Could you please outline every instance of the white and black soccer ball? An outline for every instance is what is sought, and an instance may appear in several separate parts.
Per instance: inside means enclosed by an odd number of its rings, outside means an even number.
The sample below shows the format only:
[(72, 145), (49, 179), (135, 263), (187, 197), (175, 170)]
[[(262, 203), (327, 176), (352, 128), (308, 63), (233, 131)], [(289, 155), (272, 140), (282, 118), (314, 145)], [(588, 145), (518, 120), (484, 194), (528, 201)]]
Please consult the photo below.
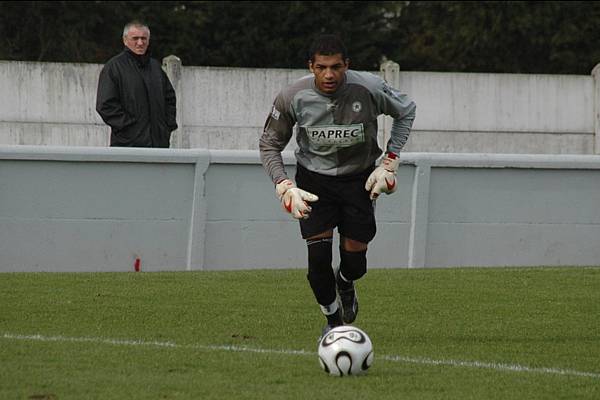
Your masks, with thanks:
[(318, 350), (319, 362), (324, 371), (334, 376), (357, 375), (365, 373), (372, 364), (374, 356), (372, 343), (368, 335), (362, 330), (354, 326), (346, 325), (336, 327), (332, 329), (325, 335), (321, 339), (318, 346)]

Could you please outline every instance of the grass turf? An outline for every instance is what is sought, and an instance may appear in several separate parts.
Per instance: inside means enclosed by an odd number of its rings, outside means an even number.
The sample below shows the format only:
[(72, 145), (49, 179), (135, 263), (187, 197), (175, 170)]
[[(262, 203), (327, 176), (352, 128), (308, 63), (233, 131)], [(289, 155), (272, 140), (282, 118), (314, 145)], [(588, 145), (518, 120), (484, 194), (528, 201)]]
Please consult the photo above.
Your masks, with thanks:
[(592, 399), (600, 397), (600, 268), (533, 268), (467, 269), (371, 270), (358, 285), (361, 310), (356, 324), (369, 334), (375, 347), (375, 363), (365, 377), (331, 378), (319, 369), (316, 354), (316, 341), (324, 321), (310, 291), (303, 270), (153, 273), (0, 273), (0, 399), (305, 399), (309, 398), (414, 399)]

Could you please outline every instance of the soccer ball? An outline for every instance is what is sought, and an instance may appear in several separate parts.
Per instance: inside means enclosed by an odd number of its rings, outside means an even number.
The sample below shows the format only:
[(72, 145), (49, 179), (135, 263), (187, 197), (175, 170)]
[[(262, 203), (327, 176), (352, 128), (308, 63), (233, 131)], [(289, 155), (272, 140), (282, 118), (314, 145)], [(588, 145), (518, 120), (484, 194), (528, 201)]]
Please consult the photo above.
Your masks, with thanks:
[(322, 337), (319, 343), (318, 348), (319, 363), (325, 372), (335, 376), (356, 375), (363, 374), (372, 365), (374, 354), (371, 340), (363, 330), (353, 326), (346, 325), (335, 327)]

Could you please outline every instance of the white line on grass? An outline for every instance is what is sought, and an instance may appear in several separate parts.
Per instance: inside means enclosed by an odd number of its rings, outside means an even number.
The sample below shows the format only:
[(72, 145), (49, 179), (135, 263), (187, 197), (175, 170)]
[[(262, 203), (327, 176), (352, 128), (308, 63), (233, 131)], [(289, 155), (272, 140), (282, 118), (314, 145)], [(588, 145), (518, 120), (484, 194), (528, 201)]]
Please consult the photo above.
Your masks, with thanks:
[(388, 361), (420, 364), (429, 365), (437, 365), (486, 369), (505, 371), (521, 372), (545, 374), (550, 374), (570, 376), (586, 377), (600, 379), (600, 373), (586, 372), (567, 369), (540, 367), (531, 367), (513, 364), (491, 363), (476, 361), (446, 360), (437, 360), (425, 358), (416, 358), (401, 356), (387, 356), (385, 355), (380, 357)]
[[(229, 345), (183, 345), (170, 342), (166, 342), (135, 340), (126, 340), (91, 337), (71, 337), (59, 336), (27, 335), (4, 333), (1, 338), (8, 340), (51, 342), (64, 342), (106, 344), (124, 346), (141, 346), (218, 351), (242, 352), (268, 354), (301, 355), (316, 356), (316, 352), (302, 350), (276, 349), (266, 349)], [(600, 373), (588, 372), (557, 368), (531, 367), (514, 364), (491, 363), (476, 361), (446, 360), (438, 360), (426, 358), (419, 358), (402, 356), (382, 355), (375, 358), (391, 362), (397, 362), (427, 365), (462, 367), (503, 371), (573, 376), (600, 379)]]

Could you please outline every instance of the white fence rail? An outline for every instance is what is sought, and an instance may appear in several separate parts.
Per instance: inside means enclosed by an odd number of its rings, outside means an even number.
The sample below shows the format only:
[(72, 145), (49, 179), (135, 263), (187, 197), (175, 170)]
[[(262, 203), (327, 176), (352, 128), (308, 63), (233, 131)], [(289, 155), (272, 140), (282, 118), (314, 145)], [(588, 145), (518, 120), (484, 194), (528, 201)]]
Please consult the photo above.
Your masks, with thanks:
[[(132, 271), (138, 257), (144, 271), (249, 269), (256, 268), (305, 268), (306, 249), (296, 222), (282, 212), (273, 192), (273, 187), (262, 168), (257, 151), (98, 148), (90, 147), (0, 146), (0, 271)], [(477, 266), (568, 266), (599, 265), (600, 252), (600, 155), (525, 155), (405, 153), (398, 177), (400, 190), (391, 196), (383, 196), (377, 203), (378, 233), (368, 252), (369, 265), (374, 268)], [(287, 168), (293, 172), (293, 156), (286, 152)]]

